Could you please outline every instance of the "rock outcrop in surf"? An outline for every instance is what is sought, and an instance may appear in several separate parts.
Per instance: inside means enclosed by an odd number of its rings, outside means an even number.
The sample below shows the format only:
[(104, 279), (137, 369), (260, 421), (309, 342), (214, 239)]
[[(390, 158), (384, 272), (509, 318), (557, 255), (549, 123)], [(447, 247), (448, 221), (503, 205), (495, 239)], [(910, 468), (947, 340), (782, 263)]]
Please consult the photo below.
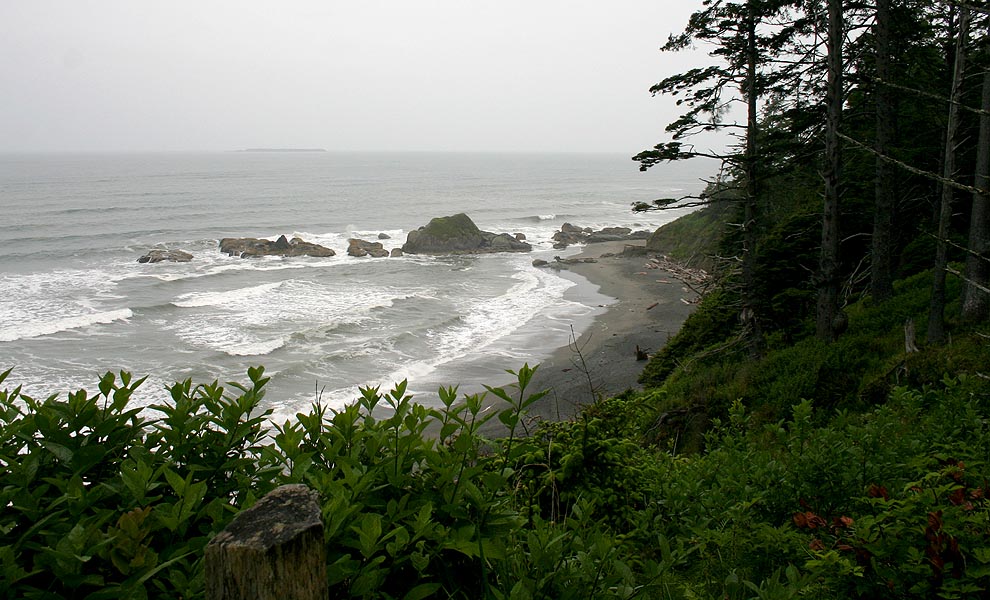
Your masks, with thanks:
[(142, 263), (177, 262), (190, 262), (193, 258), (192, 254), (179, 250), (170, 250), (154, 249), (137, 259), (137, 262)]
[(347, 251), (347, 255), (355, 257), (360, 257), (369, 256), (378, 258), (389, 256), (389, 251), (384, 248), (382, 242), (371, 242), (359, 239), (353, 238), (349, 240), (349, 245)]
[(587, 227), (583, 228), (569, 223), (564, 223), (559, 231), (554, 234), (552, 238), (555, 242), (553, 246), (556, 249), (561, 249), (573, 244), (595, 243), (599, 242), (622, 241), (649, 239), (653, 233), (649, 231), (634, 231), (626, 227), (607, 227), (597, 231)]
[(265, 239), (251, 238), (221, 238), (219, 245), (220, 251), (232, 256), (238, 256), (245, 258), (264, 256), (272, 256), (295, 257), (300, 256), (323, 257), (331, 257), (336, 255), (334, 250), (317, 244), (305, 241), (297, 237), (288, 240), (285, 235), (281, 235), (277, 240), (273, 241)]
[(532, 250), (532, 246), (507, 233), (497, 234), (480, 230), (466, 214), (460, 213), (452, 216), (434, 218), (425, 226), (409, 232), (406, 242), (401, 248), (402, 252), (409, 254), (447, 255), (454, 254), (475, 254), (505, 252), (527, 252)]

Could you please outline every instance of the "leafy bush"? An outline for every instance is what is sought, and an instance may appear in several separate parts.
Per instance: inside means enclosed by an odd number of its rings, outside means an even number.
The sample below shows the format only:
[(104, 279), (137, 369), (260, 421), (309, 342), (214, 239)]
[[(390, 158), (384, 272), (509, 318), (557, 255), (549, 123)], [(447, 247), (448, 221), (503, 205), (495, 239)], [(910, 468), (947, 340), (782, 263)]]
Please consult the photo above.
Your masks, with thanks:
[[(304, 482), (321, 494), (328, 552), (328, 573), (332, 597), (632, 597), (648, 590), (661, 571), (661, 562), (637, 560), (597, 517), (602, 505), (578, 494), (549, 520), (532, 509), (534, 496), (528, 489), (542, 442), (515, 436), (520, 417), (544, 394), (525, 391), (535, 370), (523, 366), (514, 389), (488, 388), (487, 394), (458, 398), (456, 388), (441, 389), (442, 411), (412, 403), (403, 382), (386, 394), (363, 388), (359, 401), (336, 412), (317, 404), (309, 412), (278, 425), (268, 426), (269, 411), (257, 411), (268, 379), (261, 368), (249, 370), (250, 385), (182, 382), (170, 387), (172, 402), (143, 411), (127, 404), (142, 382), (125, 373), (104, 375), (95, 394), (80, 391), (38, 402), (16, 390), (0, 392), (0, 500), (6, 507), (0, 519), (0, 598), (195, 598), (204, 595), (203, 549), (210, 538), (224, 528), (234, 515), (280, 484)], [(511, 435), (492, 442), (477, 434), (482, 423), (498, 417)], [(506, 405), (498, 411), (488, 406), (488, 393)]]
[[(249, 385), (181, 382), (170, 387), (172, 401), (143, 411), (127, 405), (142, 382), (125, 373), (104, 375), (94, 395), (82, 391), (37, 402), (16, 390), (0, 392), (0, 501), (0, 598), (196, 598), (204, 596), (203, 546), (240, 511), (280, 484), (303, 482), (320, 494), (325, 528), (331, 598), (604, 598), (973, 597), (990, 590), (990, 394), (984, 378), (960, 376), (918, 389), (895, 388), (888, 402), (861, 413), (823, 408), (810, 399), (791, 404), (787, 417), (773, 421), (734, 400), (707, 433), (704, 452), (682, 456), (650, 444), (643, 434), (665, 392), (656, 390), (600, 400), (571, 422), (542, 424), (532, 437), (517, 436), (519, 420), (542, 393), (529, 393), (533, 369), (523, 366), (514, 385), (459, 398), (456, 388), (441, 388), (439, 410), (414, 404), (401, 383), (387, 393), (365, 388), (357, 402), (336, 412), (320, 405), (274, 426), (259, 408), (267, 380), (261, 367), (248, 372)], [(500, 419), (510, 435), (498, 440), (483, 439), (478, 430), (489, 419)]]
[(172, 403), (153, 407), (163, 416), (153, 419), (127, 403), (144, 379), (135, 380), (126, 372), (104, 375), (95, 394), (80, 390), (61, 400), (55, 395), (41, 402), (15, 391), (0, 391), (0, 464), (0, 502), (6, 507), (0, 518), (0, 562), (5, 576), (0, 581), (0, 595), (6, 598), (78, 597), (95, 598), (195, 597), (203, 593), (202, 552), (210, 537), (222, 529), (238, 509), (249, 505), (279, 482), (281, 466), (264, 458), (264, 414), (255, 414), (266, 381), (262, 369), (250, 369), (250, 387), (234, 386), (240, 392), (234, 397), (216, 383), (194, 386), (188, 380), (171, 387)]
[(799, 592), (824, 597), (972, 597), (990, 590), (990, 523), (986, 484), (990, 479), (990, 415), (985, 384), (971, 379), (944, 381), (941, 388), (921, 391), (898, 389), (888, 404), (859, 415), (840, 412), (823, 421), (809, 400), (794, 406), (791, 418), (774, 423), (759, 422), (737, 401), (709, 435), (706, 453), (688, 457), (662, 459), (666, 475), (654, 491), (654, 531), (668, 539), (686, 543), (692, 559), (676, 572), (700, 597), (759, 598), (774, 589), (784, 598)]

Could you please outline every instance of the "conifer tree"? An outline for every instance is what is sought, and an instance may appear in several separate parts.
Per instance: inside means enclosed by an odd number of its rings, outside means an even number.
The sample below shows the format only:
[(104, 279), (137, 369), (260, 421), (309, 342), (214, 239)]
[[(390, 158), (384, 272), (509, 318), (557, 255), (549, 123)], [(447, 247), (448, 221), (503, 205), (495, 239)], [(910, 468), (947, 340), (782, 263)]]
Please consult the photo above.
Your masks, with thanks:
[[(740, 317), (744, 325), (751, 354), (758, 355), (761, 351), (763, 337), (756, 291), (755, 257), (760, 223), (759, 201), (763, 161), (758, 144), (760, 137), (760, 102), (789, 76), (789, 68), (776, 61), (787, 39), (795, 33), (795, 26), (785, 18), (788, 12), (800, 3), (794, 0), (747, 0), (736, 2), (705, 0), (703, 9), (693, 14), (683, 33), (671, 36), (661, 50), (676, 51), (689, 47), (695, 40), (713, 44), (712, 56), (721, 59), (719, 64), (694, 69), (667, 78), (650, 88), (651, 93), (679, 96), (678, 105), (686, 105), (690, 110), (665, 128), (673, 139), (634, 156), (643, 171), (661, 162), (701, 157), (718, 158), (738, 175), (742, 188), (741, 200), (743, 205), (741, 262), (742, 302)], [(739, 139), (739, 144), (731, 151), (722, 153), (699, 150), (684, 141), (698, 132), (729, 131)], [(725, 119), (736, 102), (745, 105), (745, 123)], [(673, 200), (658, 200), (653, 207), (640, 205), (641, 209), (665, 209)]]
[(873, 87), (875, 96), (876, 138), (874, 146), (877, 154), (875, 161), (876, 167), (874, 217), (871, 254), (871, 293), (875, 301), (880, 302), (892, 297), (893, 265), (894, 192), (895, 176), (893, 165), (883, 158), (890, 154), (893, 142), (895, 113), (893, 89), (891, 85), (891, 31), (892, 25), (891, 0), (876, 0), (875, 15), (873, 30), (876, 77)]

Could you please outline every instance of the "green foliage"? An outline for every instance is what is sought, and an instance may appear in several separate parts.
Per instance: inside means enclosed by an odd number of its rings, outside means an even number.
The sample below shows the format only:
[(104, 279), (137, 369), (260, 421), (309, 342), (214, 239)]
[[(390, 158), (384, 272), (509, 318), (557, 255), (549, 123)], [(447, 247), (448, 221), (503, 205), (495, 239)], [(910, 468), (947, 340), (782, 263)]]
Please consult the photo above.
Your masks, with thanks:
[(266, 381), (261, 368), (249, 371), (250, 387), (234, 385), (239, 393), (234, 397), (216, 383), (194, 386), (188, 380), (171, 387), (172, 404), (154, 407), (164, 416), (153, 419), (127, 404), (142, 381), (125, 372), (103, 376), (94, 395), (81, 390), (60, 399), (55, 395), (41, 401), (21, 394), (19, 389), (0, 392), (1, 463), (0, 502), (6, 507), (0, 518), (3, 573), (0, 596), (8, 598), (75, 597), (192, 597), (202, 593), (202, 548), (225, 525), (237, 510), (273, 488), (280, 468), (263, 460), (264, 414), (255, 414)]
[[(990, 363), (990, 345), (983, 330), (960, 330), (951, 344), (943, 347), (926, 346), (919, 338), (920, 352), (904, 354), (904, 322), (913, 320), (916, 331), (925, 331), (931, 282), (930, 272), (896, 282), (894, 297), (878, 306), (868, 298), (845, 307), (849, 330), (833, 344), (825, 344), (810, 336), (810, 331), (796, 341), (782, 329), (768, 336), (765, 355), (755, 360), (748, 355), (732, 332), (735, 325), (728, 292), (719, 288), (707, 297), (667, 346), (653, 357), (641, 377), (644, 384), (660, 389), (652, 403), (654, 414), (648, 425), (664, 422), (649, 439), (678, 439), (678, 449), (699, 449), (704, 428), (712, 418), (724, 418), (732, 402), (742, 400), (761, 421), (774, 421), (786, 416), (795, 399), (811, 399), (819, 408), (861, 409), (884, 402), (895, 387), (906, 385), (918, 388), (928, 385), (940, 385), (944, 374), (986, 375), (986, 365)], [(949, 281), (950, 312), (958, 304), (959, 281)]]
[[(523, 366), (514, 385), (459, 398), (456, 388), (441, 388), (442, 409), (428, 409), (411, 401), (403, 381), (387, 393), (364, 388), (358, 401), (336, 412), (318, 404), (280, 425), (269, 425), (270, 411), (258, 411), (268, 379), (261, 367), (249, 370), (250, 385), (182, 382), (170, 387), (171, 402), (143, 410), (128, 405), (141, 382), (125, 372), (104, 375), (96, 395), (82, 391), (38, 401), (15, 390), (0, 391), (0, 500), (6, 507), (0, 519), (0, 598), (198, 598), (204, 591), (203, 554), (205, 545), (237, 512), (280, 484), (304, 482), (320, 494), (325, 527), (331, 597), (398, 598), (454, 597), (477, 598), (574, 597), (628, 598), (648, 593), (668, 563), (641, 559), (601, 521), (602, 505), (576, 492), (549, 521), (536, 510), (540, 481), (532, 475), (546, 466), (530, 460), (542, 450), (543, 438), (517, 435), (526, 410), (546, 393), (529, 391), (535, 369)], [(509, 430), (508, 438), (492, 441), (478, 435), (482, 423), (497, 417)]]
[(464, 213), (459, 213), (452, 216), (433, 218), (424, 229), (425, 233), (436, 238), (445, 240), (458, 238), (464, 236), (476, 236), (480, 235), (480, 231), (471, 219)]
[(701, 597), (750, 598), (759, 588), (780, 598), (800, 591), (820, 597), (967, 597), (986, 592), (990, 577), (983, 561), (990, 543), (986, 482), (990, 472), (987, 461), (990, 424), (984, 384), (969, 380), (945, 380), (941, 388), (922, 391), (896, 390), (888, 404), (859, 415), (839, 412), (825, 419), (809, 400), (794, 406), (790, 418), (773, 423), (760, 422), (738, 401), (709, 434), (707, 453), (664, 460), (665, 478), (655, 491), (656, 515), (654, 529), (669, 539), (691, 541), (693, 554), (679, 574), (705, 590)]

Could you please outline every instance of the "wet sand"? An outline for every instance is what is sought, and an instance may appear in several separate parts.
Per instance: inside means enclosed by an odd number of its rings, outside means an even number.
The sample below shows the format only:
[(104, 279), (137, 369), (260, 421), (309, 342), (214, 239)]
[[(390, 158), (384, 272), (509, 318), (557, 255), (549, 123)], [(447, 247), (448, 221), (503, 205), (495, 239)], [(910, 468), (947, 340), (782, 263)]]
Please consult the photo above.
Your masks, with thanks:
[[(606, 242), (587, 245), (578, 255), (567, 258), (595, 258), (598, 262), (570, 264), (563, 267), (599, 287), (600, 294), (616, 299), (569, 347), (560, 348), (548, 359), (541, 363), (530, 389), (534, 391), (549, 389), (550, 393), (530, 408), (529, 415), (538, 419), (565, 420), (574, 417), (582, 407), (603, 396), (614, 396), (628, 389), (641, 389), (637, 380), (647, 361), (637, 359), (637, 348), (646, 353), (657, 352), (678, 330), (695, 306), (684, 302), (693, 300), (698, 296), (667, 271), (648, 267), (649, 256), (621, 254), (627, 246), (643, 246), (646, 242)], [(498, 435), (493, 427), (488, 433)]]

